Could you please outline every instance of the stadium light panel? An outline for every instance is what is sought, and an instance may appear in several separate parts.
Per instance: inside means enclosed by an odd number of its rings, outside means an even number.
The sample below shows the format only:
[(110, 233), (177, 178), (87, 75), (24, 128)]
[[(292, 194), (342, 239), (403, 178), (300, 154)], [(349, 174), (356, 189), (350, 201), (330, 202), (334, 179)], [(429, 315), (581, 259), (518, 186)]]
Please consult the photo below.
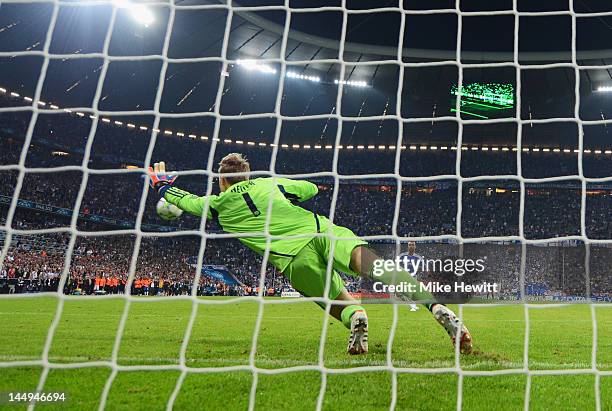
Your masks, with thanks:
[(150, 9), (145, 6), (141, 4), (136, 4), (131, 2), (127, 0), (114, 0), (115, 5), (120, 8), (124, 8), (130, 11), (133, 19), (146, 27), (148, 27), (154, 22), (155, 18), (153, 13)]
[(247, 70), (261, 72), (261, 73), (276, 74), (277, 70), (270, 66), (265, 64), (261, 64), (254, 60), (237, 60), (236, 63)]
[(334, 84), (341, 84), (349, 86), (364, 88), (368, 86), (368, 84), (364, 81), (340, 80), (336, 79), (335, 81), (334, 79)]
[(288, 71), (285, 76), (289, 78), (296, 79), (305, 80), (317, 83), (321, 81), (320, 77), (301, 74), (292, 71)]
[(133, 18), (138, 22), (146, 27), (148, 27), (153, 23), (155, 19), (153, 14), (151, 10), (146, 7), (142, 5), (132, 5), (130, 8)]

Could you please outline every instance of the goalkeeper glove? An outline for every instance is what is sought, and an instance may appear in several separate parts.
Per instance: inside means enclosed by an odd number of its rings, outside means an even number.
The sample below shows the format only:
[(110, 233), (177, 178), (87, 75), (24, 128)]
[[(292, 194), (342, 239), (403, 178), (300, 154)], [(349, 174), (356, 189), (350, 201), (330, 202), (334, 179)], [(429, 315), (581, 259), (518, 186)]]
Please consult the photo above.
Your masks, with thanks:
[(176, 180), (177, 176), (166, 174), (165, 166), (165, 162), (154, 163), (154, 167), (149, 167), (150, 186), (160, 194), (162, 195), (174, 182)]

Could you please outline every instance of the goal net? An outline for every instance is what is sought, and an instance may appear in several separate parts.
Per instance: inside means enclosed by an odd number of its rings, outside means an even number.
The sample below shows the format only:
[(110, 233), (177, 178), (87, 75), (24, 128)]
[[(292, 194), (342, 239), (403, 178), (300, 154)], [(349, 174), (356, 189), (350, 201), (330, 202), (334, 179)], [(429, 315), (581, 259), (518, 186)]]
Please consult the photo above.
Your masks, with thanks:
[[(44, 24), (22, 29), (34, 34), (19, 45), (2, 47), (0, 58), (13, 75), (1, 85), (4, 152), (0, 169), (10, 187), (2, 193), (2, 248), (0, 263), (9, 292), (0, 299), (53, 297), (58, 300), (40, 359), (4, 358), (0, 368), (35, 366), (43, 369), (35, 390), (43, 393), (51, 370), (107, 366), (111, 371), (100, 394), (99, 408), (103, 410), (118, 374), (125, 371), (175, 371), (180, 374), (166, 404), (171, 410), (189, 374), (246, 371), (253, 374), (248, 409), (255, 408), (259, 376), (304, 371), (320, 372), (321, 384), (315, 408), (324, 407), (329, 375), (383, 372), (390, 374), (389, 408), (398, 405), (398, 376), (409, 374), (451, 374), (456, 376), (456, 409), (463, 407), (464, 377), (525, 376), (524, 409), (530, 409), (532, 376), (592, 375), (595, 409), (602, 410), (601, 379), (612, 372), (598, 368), (598, 309), (611, 307), (609, 277), (602, 269), (610, 250), (609, 208), (612, 148), (592, 133), (606, 133), (610, 121), (590, 95), (609, 91), (610, 84), (593, 75), (611, 70), (607, 50), (580, 50), (590, 30), (579, 31), (586, 20), (612, 18), (612, 11), (579, 8), (574, 0), (559, 9), (528, 9), (515, 0), (482, 11), (458, 0), (433, 9), (432, 2), (391, 2), (375, 9), (344, 0), (332, 5), (298, 2), (132, 1), (8, 1), (1, 8), (15, 19), (2, 21), (1, 36), (23, 28), (30, 17), (18, 14), (41, 8)], [(524, 330), (522, 362), (491, 370), (466, 367), (457, 346), (452, 365), (419, 367), (396, 363), (392, 354), (402, 306), (393, 305), (384, 363), (335, 368), (325, 363), (329, 322), (323, 320), (316, 364), (263, 368), (256, 362), (265, 306), (318, 302), (329, 315), (331, 299), (320, 297), (268, 299), (268, 289), (289, 287), (269, 264), (269, 249), (261, 258), (236, 250), (238, 235), (225, 233), (205, 221), (163, 223), (155, 214), (156, 197), (149, 190), (146, 169), (159, 160), (171, 164), (181, 187), (197, 193), (215, 194), (219, 159), (229, 152), (243, 152), (252, 161), (253, 176), (287, 177), (318, 182), (322, 199), (315, 205), (335, 223), (348, 226), (369, 242), (402, 251), (407, 241), (419, 241), (431, 255), (501, 252), (494, 247), (511, 247), (510, 258), (489, 257), (513, 275), (497, 279), (507, 291), (457, 306), (461, 322), (467, 309), (487, 311), (510, 305), (520, 307)], [(176, 365), (125, 365), (118, 359), (131, 307), (144, 296), (153, 304), (174, 299), (191, 303)], [(241, 299), (258, 303), (247, 364), (212, 367), (191, 367), (186, 353), (202, 306), (230, 306)], [(67, 301), (105, 299), (125, 300), (109, 360), (54, 361), (50, 353)], [(575, 300), (588, 306), (592, 333), (590, 363), (577, 367), (529, 367), (533, 313), (568, 306)], [(13, 249), (50, 253), (55, 246), (62, 251), (57, 276), (30, 293), (7, 273), (24, 258)], [(532, 19), (557, 17), (568, 26), (565, 49), (530, 50), (522, 28), (534, 24)], [(165, 289), (153, 270), (175, 270), (175, 262), (152, 264), (167, 246), (171, 253), (189, 243), (180, 261), (190, 268), (190, 280)], [(75, 273), (95, 266), (96, 256), (113, 253), (125, 280), (82, 283)], [(249, 295), (224, 299), (200, 298), (215, 277), (249, 287)], [(542, 279), (532, 264), (545, 249), (572, 261)], [(224, 259), (249, 265), (251, 284), (223, 270)], [(473, 38), (490, 36), (507, 44), (484, 52), (474, 49)], [(95, 42), (73, 50), (70, 42), (86, 34), (65, 29), (68, 22), (96, 37)], [(337, 27), (316, 35), (304, 28), (320, 20), (321, 25), (337, 21)], [(550, 93), (552, 99), (534, 108), (532, 94)], [(85, 9), (101, 15), (100, 21), (83, 21)], [(494, 17), (496, 22), (479, 32), (480, 19)], [(486, 222), (481, 215), (488, 210), (504, 210)], [(149, 270), (154, 282), (145, 283), (138, 270)], [(560, 77), (571, 93), (567, 96), (557, 89)], [(271, 242), (269, 214), (263, 235)], [(569, 263), (579, 267), (576, 272), (565, 272)], [(432, 33), (414, 32), (430, 25)], [(545, 209), (542, 214), (529, 210), (530, 206)], [(94, 255), (87, 253), (95, 242), (98, 248)], [(76, 67), (77, 76), (63, 73)], [(376, 27), (390, 22), (392, 29)], [(420, 43), (414, 37), (431, 37)]]

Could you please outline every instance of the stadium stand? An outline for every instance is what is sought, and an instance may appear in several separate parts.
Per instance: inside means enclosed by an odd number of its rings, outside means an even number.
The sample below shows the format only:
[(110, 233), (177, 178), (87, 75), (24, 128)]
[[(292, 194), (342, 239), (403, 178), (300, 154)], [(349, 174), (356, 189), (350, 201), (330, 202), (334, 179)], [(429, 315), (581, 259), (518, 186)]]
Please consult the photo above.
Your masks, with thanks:
[[(56, 290), (64, 264), (64, 255), (68, 240), (67, 234), (27, 234), (27, 230), (69, 226), (72, 211), (82, 178), (81, 172), (63, 171), (56, 174), (28, 173), (25, 177), (13, 226), (25, 233), (14, 236), (0, 280), (0, 293)], [(340, 180), (334, 219), (338, 224), (351, 227), (361, 236), (383, 236), (393, 234), (393, 212), (397, 194), (397, 180), (384, 175), (394, 171), (395, 153), (346, 149), (338, 158), (338, 172), (349, 175), (370, 174), (369, 178)], [(195, 266), (190, 263), (198, 253), (199, 237), (189, 235), (180, 238), (146, 237), (141, 246), (131, 293), (149, 295), (174, 295), (189, 294)], [(134, 238), (128, 234), (111, 237), (78, 237), (65, 293), (124, 293)], [(86, 191), (79, 210), (78, 229), (85, 233), (100, 230), (119, 230), (133, 228), (136, 219), (144, 182), (141, 174), (96, 174), (88, 175)], [(401, 206), (396, 229), (398, 235), (411, 237), (455, 234), (457, 210), (457, 182), (449, 179), (430, 183), (402, 181)], [(515, 180), (467, 183), (463, 186), (462, 233), (463, 237), (518, 236), (519, 185)], [(524, 227), (526, 238), (546, 239), (580, 234), (580, 182), (570, 180), (564, 182), (527, 184)], [(28, 166), (45, 168), (80, 164), (89, 126), (88, 119), (63, 114), (39, 118), (27, 159)], [(230, 247), (236, 251), (227, 256), (227, 242), (236, 240), (207, 240), (203, 264), (221, 265), (238, 280), (234, 283), (203, 273), (198, 290), (199, 295), (256, 295), (262, 259), (244, 247)], [(314, 173), (305, 177), (319, 184), (319, 195), (304, 204), (307, 209), (329, 216), (333, 194), (333, 180), (323, 172), (332, 168), (333, 153), (324, 150), (316, 152), (286, 148), (278, 151), (275, 171), (290, 176)], [(148, 145), (136, 131), (104, 125), (98, 128), (89, 167), (99, 170), (140, 166)], [(406, 148), (400, 157), (399, 168), (402, 177), (454, 174), (455, 150), (426, 150)], [(612, 188), (605, 184), (592, 184), (587, 192), (586, 227), (589, 238), (602, 239), (612, 238)], [(577, 154), (551, 151), (523, 153), (523, 173), (528, 179), (577, 174)], [(516, 153), (510, 150), (497, 152), (465, 150), (460, 167), (464, 176), (492, 175), (516, 174)], [(163, 152), (173, 170), (201, 169), (210, 144), (186, 138), (162, 139), (158, 140), (155, 151)], [(4, 150), (0, 154), (0, 164), (9, 165), (18, 163), (27, 116), (4, 116), (0, 136)], [(148, 196), (143, 221), (143, 231), (198, 230), (200, 220), (187, 215), (177, 222), (162, 221), (154, 212), (156, 199)], [(271, 148), (219, 146), (216, 151), (217, 158), (236, 150), (246, 153), (255, 171), (265, 176), (270, 163)], [(4, 171), (0, 183), (0, 217), (5, 219), (18, 171)], [(599, 177), (612, 174), (611, 161), (602, 155), (584, 156), (585, 175)], [(272, 295), (290, 287), (283, 275), (267, 267), (265, 287)], [(181, 186), (196, 193), (206, 193), (206, 175), (181, 176)], [(529, 290), (534, 295), (550, 292), (544, 279), (532, 278)], [(515, 273), (497, 273), (513, 291), (519, 287)], [(534, 260), (531, 273), (556, 270), (536, 270), (538, 263), (553, 267), (556, 262), (543, 256)], [(597, 267), (591, 267), (592, 293), (608, 291), (598, 288)], [(161, 245), (175, 257), (171, 261), (154, 252)], [(352, 209), (365, 198), (372, 205), (357, 213)], [(350, 290), (359, 291), (361, 281), (346, 278)], [(216, 233), (220, 229), (210, 221), (205, 228)], [(572, 292), (580, 294), (585, 292), (584, 282)], [(544, 248), (534, 247), (534, 253), (543, 253)], [(567, 279), (566, 284), (581, 284)], [(172, 158), (173, 153), (181, 153), (180, 157)], [(513, 266), (507, 262), (500, 266)]]

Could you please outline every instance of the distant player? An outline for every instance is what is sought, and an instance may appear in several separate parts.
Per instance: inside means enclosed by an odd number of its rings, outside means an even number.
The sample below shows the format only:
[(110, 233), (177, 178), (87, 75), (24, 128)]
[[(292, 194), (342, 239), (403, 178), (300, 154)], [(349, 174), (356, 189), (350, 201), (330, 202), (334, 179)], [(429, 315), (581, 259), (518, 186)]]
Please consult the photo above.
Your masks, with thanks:
[[(413, 241), (408, 241), (408, 248), (407, 252), (399, 254), (397, 258), (401, 261), (406, 270), (413, 278), (417, 278), (419, 270), (423, 270), (424, 261), (423, 257), (415, 253), (416, 249), (416, 243)], [(414, 312), (418, 311), (418, 306), (412, 302), (410, 305), (410, 311)]]
[[(347, 291), (337, 270), (356, 277), (371, 278), (375, 261), (380, 259), (363, 241), (347, 228), (332, 224), (326, 217), (318, 215), (294, 204), (310, 199), (318, 193), (318, 187), (313, 183), (282, 178), (249, 178), (250, 164), (241, 154), (233, 153), (222, 158), (219, 168), (220, 194), (200, 197), (172, 186), (177, 177), (166, 174), (164, 162), (156, 163), (150, 171), (151, 187), (167, 201), (194, 216), (202, 216), (208, 200), (207, 218), (216, 220), (225, 232), (252, 234), (238, 238), (240, 242), (261, 255), (269, 248), (269, 261), (290, 280), (292, 286), (306, 297), (324, 297), (328, 262), (333, 240), (326, 235), (317, 236), (317, 233), (328, 233), (342, 240), (336, 240), (332, 257), (333, 271), (330, 280), (328, 298), (346, 303), (330, 305), (330, 314), (351, 331), (347, 350), (349, 354), (360, 354), (368, 352), (368, 320), (365, 310)], [(468, 354), (472, 349), (471, 335), (449, 308), (436, 302), (430, 293), (417, 292), (406, 294), (410, 300), (422, 302), (445, 329), (454, 343), (456, 334), (460, 335), (460, 351)], [(400, 282), (418, 284), (417, 280), (405, 272), (386, 272), (376, 279), (387, 284), (396, 284)], [(269, 238), (264, 234), (268, 213), (269, 217)]]

